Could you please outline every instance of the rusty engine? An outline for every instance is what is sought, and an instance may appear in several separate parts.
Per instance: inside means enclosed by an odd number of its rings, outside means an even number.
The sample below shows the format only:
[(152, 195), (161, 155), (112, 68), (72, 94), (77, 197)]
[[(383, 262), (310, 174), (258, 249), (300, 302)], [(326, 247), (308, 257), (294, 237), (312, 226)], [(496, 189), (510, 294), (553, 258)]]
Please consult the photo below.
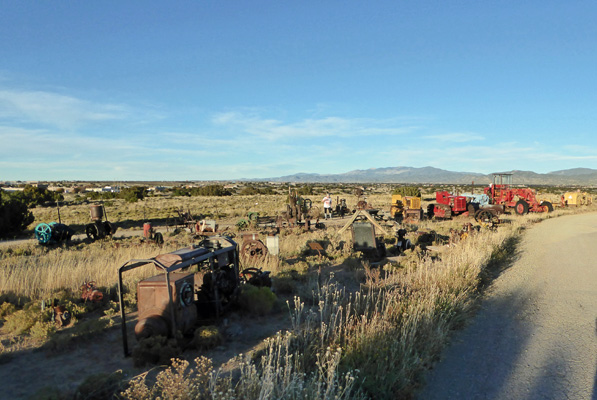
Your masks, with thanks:
[(220, 316), (232, 303), (235, 298), (241, 283), (237, 245), (232, 239), (222, 236), (212, 236), (195, 245), (149, 259), (137, 259), (129, 260), (119, 268), (119, 298), (122, 321), (122, 331), (125, 356), (128, 355), (127, 333), (123, 299), (124, 291), (122, 274), (125, 272), (151, 263), (162, 272), (155, 276), (140, 281), (137, 286), (138, 321), (135, 327), (135, 335), (138, 340), (155, 335), (175, 337), (178, 330), (184, 334), (191, 332), (199, 321)]
[[(116, 229), (107, 219), (107, 214), (106, 214), (104, 204), (98, 205), (90, 205), (90, 210), (92, 223), (86, 225), (85, 230), (86, 235), (89, 240), (93, 241), (106, 238), (107, 236), (111, 236), (115, 233)], [(106, 221), (103, 221), (104, 216), (106, 217)]]

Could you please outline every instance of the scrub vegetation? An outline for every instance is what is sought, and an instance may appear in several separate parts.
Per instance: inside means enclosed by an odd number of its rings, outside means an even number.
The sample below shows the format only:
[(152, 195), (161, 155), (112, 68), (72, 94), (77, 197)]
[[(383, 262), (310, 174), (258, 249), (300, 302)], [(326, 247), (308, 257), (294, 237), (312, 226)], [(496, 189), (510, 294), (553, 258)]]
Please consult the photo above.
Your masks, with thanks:
[[(417, 224), (404, 224), (409, 239), (415, 244), (427, 233), (437, 251), (426, 250), (420, 245), (382, 266), (373, 265), (352, 249), (350, 231), (338, 234), (348, 217), (319, 230), (305, 231), (301, 228), (284, 229), (280, 234), (280, 253), (278, 257), (268, 256), (260, 267), (271, 272), (273, 283), (271, 291), (248, 286), (243, 288), (240, 314), (266, 322), (273, 315), (289, 315), (286, 329), (274, 332), (251, 352), (239, 355), (225, 367), (204, 356), (187, 359), (172, 339), (163, 341), (164, 352), (146, 350), (145, 357), (172, 364), (153, 374), (144, 373), (132, 378), (119, 374), (116, 382), (113, 373), (85, 381), (84, 392), (93, 392), (93, 382), (100, 382), (98, 389), (112, 388), (108, 394), (130, 399), (253, 399), (264, 398), (293, 399), (302, 398), (327, 399), (411, 398), (421, 383), (421, 374), (434, 363), (453, 330), (461, 327), (474, 310), (477, 298), (491, 278), (515, 252), (516, 239), (526, 227), (541, 220), (594, 208), (565, 208), (547, 214), (507, 215), (498, 228), (480, 227), (476, 234), (450, 241), (451, 232), (474, 220), (465, 216), (442, 222), (425, 220)], [(129, 259), (150, 257), (196, 243), (197, 239), (187, 232), (170, 229), (166, 234), (163, 246), (145, 243), (133, 235), (93, 242), (79, 240), (53, 247), (44, 247), (31, 243), (0, 247), (0, 311), (1, 329), (0, 363), (10, 363), (13, 356), (24, 349), (41, 348), (51, 352), (59, 352), (118, 325), (116, 295), (117, 268)], [(190, 210), (195, 218), (216, 218), (223, 233), (238, 237), (241, 233), (235, 223), (250, 212), (272, 216), (285, 209), (287, 190), (271, 188), (277, 194), (188, 195), (184, 193), (145, 196), (136, 203), (114, 197), (106, 208), (108, 219), (120, 229), (140, 229), (145, 220), (164, 224), (176, 210)], [(222, 335), (216, 325), (196, 330), (193, 340), (195, 348), (215, 352), (230, 339)], [(62, 222), (77, 227), (89, 223), (89, 205), (74, 201), (61, 208)], [(346, 198), (350, 208), (358, 201), (348, 188), (314, 187), (305, 188), (304, 196), (320, 206), (322, 194), (330, 190), (334, 198)], [(395, 185), (370, 188), (366, 193), (366, 201), (377, 209), (389, 209)], [(126, 275), (127, 311), (134, 311), (136, 282), (157, 272), (148, 266)], [(86, 303), (79, 299), (81, 284), (92, 281), (105, 293), (102, 303)], [(57, 327), (49, 306), (57, 301), (69, 310), (71, 317), (66, 326)], [(38, 207), (31, 210), (36, 219), (29, 226), (53, 220), (55, 209)], [(392, 229), (388, 229), (389, 235), (382, 238), (390, 255), (398, 254)], [(319, 242), (324, 252), (315, 252), (306, 245), (310, 242)], [(422, 188), (424, 201), (430, 202), (431, 190)], [(157, 345), (146, 343), (148, 349), (155, 349)], [(109, 377), (110, 385), (102, 384)]]

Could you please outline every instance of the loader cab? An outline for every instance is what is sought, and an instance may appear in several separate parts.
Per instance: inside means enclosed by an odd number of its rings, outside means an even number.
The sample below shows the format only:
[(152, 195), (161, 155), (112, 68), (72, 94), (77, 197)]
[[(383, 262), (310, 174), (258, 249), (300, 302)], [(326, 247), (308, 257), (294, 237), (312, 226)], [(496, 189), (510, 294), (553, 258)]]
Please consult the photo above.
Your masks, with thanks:
[(513, 174), (509, 173), (494, 173), (493, 176), (493, 182), (489, 187), (485, 189), (485, 193), (493, 200), (498, 199), (502, 199), (506, 198), (509, 190), (512, 184), (512, 178)]

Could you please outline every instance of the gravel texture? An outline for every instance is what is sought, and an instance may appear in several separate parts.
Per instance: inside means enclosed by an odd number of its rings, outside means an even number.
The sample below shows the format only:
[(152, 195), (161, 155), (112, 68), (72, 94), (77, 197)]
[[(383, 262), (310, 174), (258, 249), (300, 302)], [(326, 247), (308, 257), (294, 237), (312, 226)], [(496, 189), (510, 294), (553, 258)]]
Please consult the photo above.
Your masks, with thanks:
[(466, 328), (454, 335), (453, 342), (434, 369), (428, 372), (426, 385), (417, 396), (422, 399), (597, 399), (597, 330), (597, 214), (583, 214), (550, 219), (529, 228), (522, 236), (514, 262), (490, 286), (476, 316)]

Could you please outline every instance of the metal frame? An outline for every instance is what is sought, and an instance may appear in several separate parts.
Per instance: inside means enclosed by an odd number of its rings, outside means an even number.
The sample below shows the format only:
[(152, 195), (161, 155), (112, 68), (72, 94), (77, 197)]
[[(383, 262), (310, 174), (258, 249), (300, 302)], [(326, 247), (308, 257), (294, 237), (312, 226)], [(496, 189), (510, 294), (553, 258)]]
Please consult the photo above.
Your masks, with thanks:
[[(132, 259), (124, 263), (118, 270), (118, 293), (122, 328), (123, 348), (125, 357), (130, 355), (128, 348), (128, 342), (126, 322), (126, 315), (124, 307), (123, 292), (124, 286), (122, 277), (123, 273), (146, 265), (151, 264), (161, 269), (166, 275), (166, 286), (168, 290), (169, 305), (172, 322), (172, 335), (175, 336), (177, 325), (173, 304), (173, 299), (171, 287), (170, 274), (172, 272), (199, 264), (205, 261), (209, 261), (210, 268), (213, 272), (214, 259), (218, 257), (219, 255), (233, 251), (233, 262), (238, 268), (238, 259), (237, 244), (230, 237), (218, 236), (202, 241), (199, 245), (195, 245), (185, 250), (196, 250), (185, 255), (189, 258), (183, 260), (168, 267), (154, 257), (149, 259)], [(201, 243), (215, 241), (221, 243), (222, 247), (218, 249), (211, 249), (204, 247), (200, 247)], [(168, 254), (174, 254), (186, 249), (182, 249)], [(228, 246), (224, 246), (222, 242), (227, 242)]]

